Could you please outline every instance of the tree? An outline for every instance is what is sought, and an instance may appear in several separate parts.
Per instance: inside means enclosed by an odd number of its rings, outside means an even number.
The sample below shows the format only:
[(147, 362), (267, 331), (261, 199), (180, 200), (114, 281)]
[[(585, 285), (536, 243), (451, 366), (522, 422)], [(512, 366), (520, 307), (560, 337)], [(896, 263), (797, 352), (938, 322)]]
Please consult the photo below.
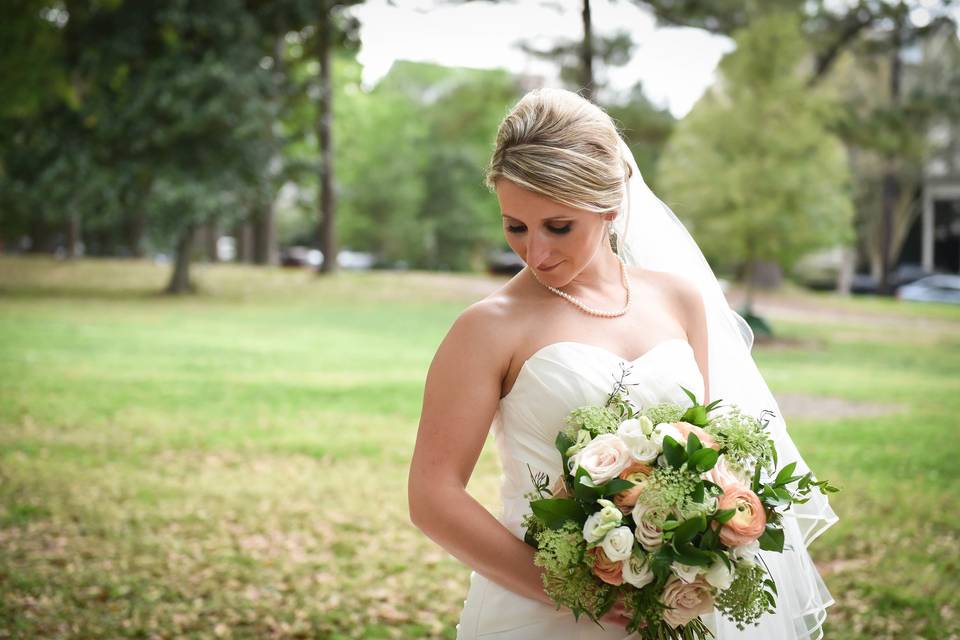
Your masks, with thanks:
[(774, 14), (753, 22), (749, 28), (736, 32), (737, 49), (720, 63), (721, 80), (679, 124), (661, 160), (660, 186), (716, 268), (734, 269), (743, 264), (747, 275), (746, 314), (752, 315), (752, 270), (758, 261), (771, 260), (787, 271), (803, 253), (850, 240), (852, 208), (848, 192), (849, 177), (842, 144), (825, 129), (823, 119), (827, 104), (808, 90), (802, 71), (805, 49), (795, 14)]

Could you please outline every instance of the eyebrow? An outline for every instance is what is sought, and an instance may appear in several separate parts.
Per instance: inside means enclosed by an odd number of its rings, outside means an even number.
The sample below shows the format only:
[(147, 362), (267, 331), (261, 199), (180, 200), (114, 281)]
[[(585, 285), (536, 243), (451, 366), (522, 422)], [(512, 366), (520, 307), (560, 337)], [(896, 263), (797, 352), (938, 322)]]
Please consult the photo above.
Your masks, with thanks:
[[(545, 221), (570, 220), (573, 220), (573, 218), (569, 216), (555, 216), (542, 219)], [(507, 214), (502, 214), (502, 218), (508, 218), (517, 222), (524, 222), (516, 218)]]

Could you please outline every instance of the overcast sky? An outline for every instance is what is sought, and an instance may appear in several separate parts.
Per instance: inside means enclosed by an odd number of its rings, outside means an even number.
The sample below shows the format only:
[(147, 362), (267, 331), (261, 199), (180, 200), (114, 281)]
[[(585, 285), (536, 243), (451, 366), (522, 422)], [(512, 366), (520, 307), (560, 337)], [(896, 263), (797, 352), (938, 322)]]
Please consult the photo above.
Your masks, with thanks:
[[(544, 75), (548, 84), (556, 84), (556, 66), (533, 58), (520, 50), (515, 43), (523, 39), (542, 49), (558, 38), (582, 38), (580, 0), (562, 0), (548, 4), (533, 0), (516, 0), (512, 3), (473, 2), (465, 5), (437, 7), (437, 0), (396, 0), (397, 7), (392, 7), (384, 0), (371, 0), (351, 10), (361, 21), (362, 48), (358, 59), (364, 68), (364, 84), (370, 88), (387, 72), (394, 60), (428, 61), (446, 65), (479, 68), (504, 68), (512, 72)], [(668, 108), (675, 117), (683, 117), (712, 82), (717, 64), (724, 53), (733, 49), (732, 40), (694, 29), (678, 28), (656, 28), (653, 17), (629, 0), (594, 0), (591, 4), (593, 28), (596, 34), (609, 34), (621, 29), (629, 30), (636, 44), (632, 59), (626, 66), (610, 69), (610, 83), (613, 88), (625, 91), (641, 80), (648, 97), (655, 105)]]

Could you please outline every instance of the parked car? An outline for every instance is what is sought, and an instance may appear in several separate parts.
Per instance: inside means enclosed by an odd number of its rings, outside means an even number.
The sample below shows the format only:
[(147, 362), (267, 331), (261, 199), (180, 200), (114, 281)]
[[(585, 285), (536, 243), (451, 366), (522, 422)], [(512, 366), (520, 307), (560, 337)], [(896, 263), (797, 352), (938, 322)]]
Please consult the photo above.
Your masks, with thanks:
[[(302, 246), (293, 246), (282, 249), (280, 257), (281, 265), (287, 267), (307, 267), (316, 268), (322, 265), (324, 257), (320, 250)], [(375, 256), (369, 253), (352, 251), (344, 249), (338, 252), (337, 259), (338, 266), (345, 269), (362, 270), (372, 269), (375, 265)]]
[(487, 263), (488, 272), (495, 275), (514, 275), (523, 269), (525, 264), (521, 258), (511, 250), (493, 251), (488, 258)]
[[(920, 264), (901, 264), (890, 274), (889, 279), (892, 290), (895, 290), (902, 286), (916, 281), (927, 276), (934, 275), (933, 273), (924, 269)], [(868, 274), (855, 274), (852, 279), (851, 284), (851, 293), (863, 293), (876, 294), (880, 288), (877, 279)]]
[(960, 275), (944, 274), (933, 274), (900, 287), (896, 290), (896, 296), (899, 300), (940, 302), (960, 304)]

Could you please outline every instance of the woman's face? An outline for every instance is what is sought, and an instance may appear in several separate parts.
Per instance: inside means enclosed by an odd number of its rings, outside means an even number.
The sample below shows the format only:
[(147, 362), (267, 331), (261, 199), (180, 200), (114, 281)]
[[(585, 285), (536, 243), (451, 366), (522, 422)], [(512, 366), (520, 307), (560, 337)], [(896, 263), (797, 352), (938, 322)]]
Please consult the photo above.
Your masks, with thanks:
[(606, 222), (615, 218), (616, 212), (598, 214), (560, 204), (541, 195), (527, 190), (504, 178), (496, 180), (496, 190), (503, 218), (504, 233), (508, 243), (513, 250), (536, 274), (541, 281), (552, 286), (561, 287), (568, 283), (575, 277), (592, 261), (604, 243)]

